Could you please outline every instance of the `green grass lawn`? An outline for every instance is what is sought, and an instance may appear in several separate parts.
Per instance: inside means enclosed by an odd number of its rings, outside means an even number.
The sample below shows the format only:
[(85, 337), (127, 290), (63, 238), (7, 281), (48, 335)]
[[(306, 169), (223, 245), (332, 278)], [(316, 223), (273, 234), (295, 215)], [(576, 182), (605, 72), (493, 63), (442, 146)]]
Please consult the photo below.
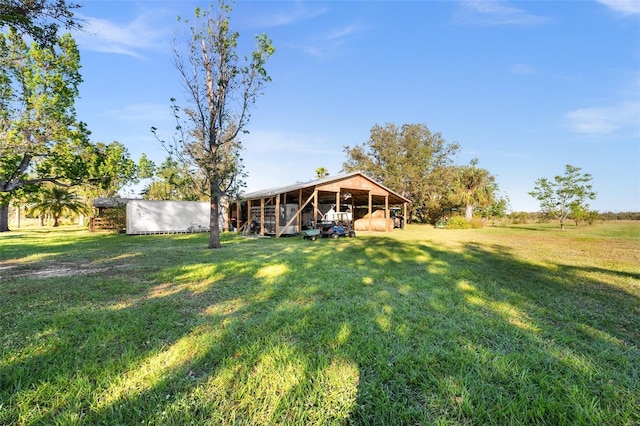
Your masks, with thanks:
[(255, 425), (366, 424), (377, 425), (458, 424), (639, 425), (640, 417), (640, 223), (614, 222), (561, 232), (556, 225), (528, 225), (467, 230), (442, 230), (414, 225), (390, 234), (361, 233), (354, 239), (305, 241), (301, 238), (245, 239), (232, 233), (223, 235), (224, 249), (208, 251), (206, 234), (139, 236), (92, 233), (71, 228), (57, 230), (34, 228), (0, 235), (0, 424), (170, 424)]

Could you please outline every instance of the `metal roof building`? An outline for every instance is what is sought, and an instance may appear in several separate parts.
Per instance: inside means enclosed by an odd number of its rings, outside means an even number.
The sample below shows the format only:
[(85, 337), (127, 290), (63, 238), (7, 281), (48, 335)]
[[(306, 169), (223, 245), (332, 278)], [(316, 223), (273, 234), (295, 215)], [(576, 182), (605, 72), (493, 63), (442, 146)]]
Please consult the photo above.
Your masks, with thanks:
[(338, 213), (349, 211), (351, 222), (367, 214), (371, 217), (374, 207), (384, 212), (386, 218), (390, 217), (389, 207), (394, 206), (401, 207), (405, 217), (410, 200), (379, 183), (360, 172), (355, 172), (324, 178), (313, 181), (248, 193), (229, 203), (229, 212), (233, 228), (245, 231), (249, 229), (261, 235), (269, 234), (277, 237), (298, 233), (309, 224), (313, 225), (323, 218), (329, 208)]

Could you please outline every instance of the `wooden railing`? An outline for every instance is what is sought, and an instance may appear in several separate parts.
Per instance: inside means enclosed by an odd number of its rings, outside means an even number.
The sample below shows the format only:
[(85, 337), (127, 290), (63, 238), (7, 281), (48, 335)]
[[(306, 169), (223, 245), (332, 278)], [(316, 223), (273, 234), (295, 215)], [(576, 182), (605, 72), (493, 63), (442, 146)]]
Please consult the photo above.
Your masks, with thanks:
[(90, 217), (89, 228), (90, 232), (99, 231), (113, 231), (121, 233), (126, 231), (126, 224), (120, 221), (116, 221), (110, 218), (102, 217)]

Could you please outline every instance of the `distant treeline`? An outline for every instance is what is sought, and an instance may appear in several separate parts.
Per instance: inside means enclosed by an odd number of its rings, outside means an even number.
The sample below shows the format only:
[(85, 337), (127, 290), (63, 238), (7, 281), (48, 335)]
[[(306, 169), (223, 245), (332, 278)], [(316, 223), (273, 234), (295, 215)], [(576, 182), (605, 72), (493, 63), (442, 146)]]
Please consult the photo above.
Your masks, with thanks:
[(603, 213), (598, 213), (600, 218), (603, 220), (640, 220), (640, 212), (607, 212)]
[[(587, 222), (616, 220), (640, 220), (640, 212), (603, 212), (591, 211), (589, 213)], [(508, 215), (509, 220), (513, 223), (546, 222), (553, 220), (554, 219), (540, 212), (513, 212)]]

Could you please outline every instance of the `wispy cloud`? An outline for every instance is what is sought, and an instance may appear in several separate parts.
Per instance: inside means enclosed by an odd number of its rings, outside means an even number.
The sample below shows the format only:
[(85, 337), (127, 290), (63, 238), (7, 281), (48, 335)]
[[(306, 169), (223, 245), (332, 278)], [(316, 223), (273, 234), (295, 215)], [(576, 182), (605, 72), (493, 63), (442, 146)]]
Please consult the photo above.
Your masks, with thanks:
[(255, 27), (268, 28), (295, 25), (295, 24), (309, 20), (325, 14), (329, 9), (325, 7), (312, 3), (295, 2), (291, 8), (261, 15), (252, 19), (249, 24)]
[(329, 40), (335, 40), (342, 39), (349, 36), (359, 33), (362, 29), (361, 25), (357, 23), (353, 23), (346, 26), (334, 29), (330, 31), (326, 38)]
[(79, 17), (83, 20), (83, 30), (78, 32), (74, 35), (81, 49), (98, 52), (126, 55), (139, 58), (143, 58), (148, 50), (159, 50), (166, 49), (169, 32), (167, 26), (151, 20), (149, 16), (157, 16), (157, 14), (142, 13), (131, 22), (119, 23), (98, 18), (83, 16)]
[(459, 2), (459, 7), (455, 15), (456, 22), (464, 24), (485, 25), (498, 25), (529, 26), (542, 25), (550, 22), (549, 18), (531, 13), (524, 9), (517, 7), (506, 1), (502, 0), (468, 0)]
[(289, 44), (289, 48), (302, 50), (306, 55), (321, 59), (330, 59), (343, 54), (345, 48), (352, 39), (358, 34), (366, 30), (366, 28), (358, 22), (354, 22), (343, 26), (330, 29), (319, 35), (312, 37), (305, 43), (294, 42)]
[(625, 102), (618, 105), (606, 107), (590, 107), (577, 109), (566, 114), (565, 116), (573, 130), (580, 133), (597, 135), (612, 134), (627, 129), (635, 129), (634, 132), (637, 136), (640, 125), (640, 102)]
[(156, 126), (158, 122), (166, 122), (172, 119), (170, 105), (168, 104), (150, 103), (140, 103), (134, 104), (126, 105), (118, 109), (106, 110), (103, 114), (111, 119), (132, 122), (137, 122), (151, 123)]
[(289, 44), (289, 47), (295, 49), (299, 49), (307, 55), (316, 58), (323, 58), (328, 56), (328, 51), (331, 50), (325, 47), (306, 45), (299, 45)]
[(602, 4), (612, 9), (617, 12), (621, 13), (624, 15), (635, 15), (640, 14), (640, 0), (596, 0), (597, 2)]
[(515, 74), (523, 75), (527, 75), (536, 74), (537, 70), (531, 66), (527, 64), (519, 63), (515, 64), (513, 64), (509, 69), (509, 71)]

